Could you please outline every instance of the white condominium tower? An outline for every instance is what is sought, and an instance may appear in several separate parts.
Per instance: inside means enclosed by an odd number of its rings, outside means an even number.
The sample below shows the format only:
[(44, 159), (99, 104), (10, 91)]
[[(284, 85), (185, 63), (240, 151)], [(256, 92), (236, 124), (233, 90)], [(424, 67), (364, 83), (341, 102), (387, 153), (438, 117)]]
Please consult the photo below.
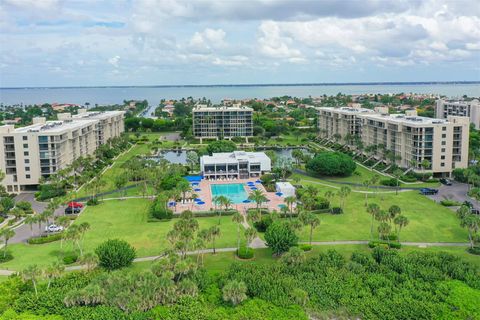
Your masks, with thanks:
[(465, 100), (446, 100), (440, 99), (436, 101), (435, 115), (438, 118), (446, 119), (449, 115), (460, 116), (465, 116), (470, 118), (470, 122), (474, 124), (476, 129), (480, 129), (480, 104), (479, 100), (463, 101)]
[(240, 137), (247, 138), (253, 136), (253, 109), (245, 106), (236, 106), (228, 107), (226, 106), (214, 107), (200, 106), (195, 107), (192, 112), (193, 120), (193, 136), (201, 140), (206, 139), (218, 139)]
[(124, 130), (124, 111), (94, 112), (86, 112), (80, 111), (79, 115), (59, 114), (59, 121), (47, 121), (42, 117), (34, 118), (33, 124), (25, 127), (16, 128), (12, 125), (6, 125), (0, 126), (0, 170), (5, 173), (5, 178), (2, 183), (6, 187), (8, 192), (32, 191), (37, 188), (41, 177), (47, 177), (70, 164), (77, 158), (92, 155), (98, 147), (109, 139), (120, 135)]
[[(342, 108), (318, 108), (318, 123), (321, 137), (334, 141), (345, 144), (373, 158), (387, 162), (393, 161), (399, 166), (405, 168), (413, 167), (414, 170), (431, 172), (437, 176), (449, 176), (454, 168), (467, 168), (468, 162), (469, 118), (459, 116), (449, 116), (445, 119), (437, 119), (417, 116), (415, 111), (411, 111), (406, 114), (388, 114), (387, 108), (379, 108), (374, 110), (359, 108), (340, 107)], [(375, 146), (385, 151), (373, 154), (367, 152), (369, 146)], [(362, 149), (359, 149), (353, 140), (361, 141)], [(430, 163), (430, 168), (423, 168), (420, 163)], [(387, 159), (387, 153), (394, 155)]]

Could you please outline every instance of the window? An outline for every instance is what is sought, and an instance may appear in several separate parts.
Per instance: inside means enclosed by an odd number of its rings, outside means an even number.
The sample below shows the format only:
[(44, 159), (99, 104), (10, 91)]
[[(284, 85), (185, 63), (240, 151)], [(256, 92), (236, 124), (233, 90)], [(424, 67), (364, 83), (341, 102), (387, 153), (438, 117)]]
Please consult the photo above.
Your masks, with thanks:
[(28, 144), (23, 144), (24, 149), (25, 148), (28, 148)]
[(441, 158), (441, 160), (445, 160), (445, 155), (442, 155)]
[(25, 171), (30, 171), (30, 167), (25, 167)]
[(446, 138), (446, 134), (442, 134), (442, 138)]
[(445, 165), (445, 163), (443, 161), (441, 164), (441, 167), (444, 167)]
[(24, 151), (24, 156), (29, 156), (29, 152), (28, 151)]
[(443, 141), (442, 140), (441, 145), (446, 145), (446, 143), (447, 142)]
[(23, 138), (23, 142), (24, 141), (28, 140), (28, 137), (26, 136), (21, 137)]
[(445, 148), (441, 148), (441, 152), (445, 152), (447, 150)]
[(25, 159), (24, 162), (25, 164), (29, 164), (29, 162), (30, 164), (29, 159)]
[(31, 177), (31, 175), (30, 174), (26, 174), (26, 179), (30, 179)]
[(446, 127), (442, 127), (442, 131), (446, 131), (447, 128)]

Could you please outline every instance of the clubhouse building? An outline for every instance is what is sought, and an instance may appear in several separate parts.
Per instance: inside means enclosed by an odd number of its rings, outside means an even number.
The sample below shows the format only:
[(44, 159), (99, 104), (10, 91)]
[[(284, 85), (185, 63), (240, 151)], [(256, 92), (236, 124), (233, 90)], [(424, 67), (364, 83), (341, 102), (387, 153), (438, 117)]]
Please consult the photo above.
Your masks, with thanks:
[(215, 153), (210, 156), (202, 156), (200, 159), (200, 166), (203, 177), (208, 180), (227, 180), (246, 179), (254, 177), (258, 177), (263, 174), (271, 171), (271, 159), (263, 152), (255, 152), (235, 151), (230, 153)]

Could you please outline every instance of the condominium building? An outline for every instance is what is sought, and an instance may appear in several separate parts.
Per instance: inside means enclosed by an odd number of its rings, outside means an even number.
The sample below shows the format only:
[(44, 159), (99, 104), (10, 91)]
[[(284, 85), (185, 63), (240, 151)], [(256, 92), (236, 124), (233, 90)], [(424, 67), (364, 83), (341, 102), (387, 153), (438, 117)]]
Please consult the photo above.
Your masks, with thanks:
[(248, 107), (242, 106), (228, 107), (224, 106), (216, 107), (210, 107), (203, 105), (199, 105), (192, 111), (193, 121), (193, 134), (195, 138), (199, 138), (202, 142), (203, 139), (217, 139), (239, 137), (243, 137), (247, 138), (253, 136), (253, 109)]
[(474, 124), (476, 129), (480, 129), (480, 101), (475, 99), (470, 101), (458, 100), (448, 100), (440, 99), (436, 101), (435, 115), (438, 118), (446, 119), (449, 115), (460, 116), (465, 116), (470, 118), (470, 122)]
[[(426, 160), (432, 165), (427, 170), (439, 176), (448, 176), (454, 168), (465, 168), (468, 164), (468, 152), (469, 118), (459, 116), (449, 116), (445, 119), (436, 119), (416, 116), (416, 112), (411, 111), (406, 114), (388, 114), (385, 109), (370, 110), (358, 108), (354, 110), (345, 107), (341, 108), (318, 108), (320, 135), (329, 139), (337, 141), (349, 134), (358, 137), (363, 144), (361, 152), (366, 153), (365, 149), (369, 146), (376, 146), (385, 151), (369, 156), (389, 163), (393, 160), (399, 167), (412, 168), (418, 171), (423, 170), (420, 164)], [(342, 141), (350, 144), (351, 149), (356, 149), (352, 142)], [(387, 153), (394, 156), (387, 159)]]
[[(77, 158), (92, 155), (101, 143), (105, 143), (109, 138), (120, 135), (123, 130), (123, 121), (113, 120), (119, 117), (123, 119), (123, 113), (111, 112), (106, 112), (90, 117), (73, 117), (63, 114), (58, 121), (46, 121), (44, 117), (34, 118), (33, 125), (17, 128), (12, 125), (6, 125), (0, 126), (0, 170), (6, 173), (2, 183), (6, 188), (8, 192), (34, 191), (38, 186), (39, 182), (42, 177), (46, 178), (69, 165)], [(111, 119), (106, 119), (107, 114)]]
[(252, 152), (237, 151), (230, 153), (215, 153), (211, 156), (202, 156), (200, 159), (200, 168), (205, 179), (247, 179), (251, 177), (258, 177), (263, 174), (271, 171), (271, 159), (263, 152)]

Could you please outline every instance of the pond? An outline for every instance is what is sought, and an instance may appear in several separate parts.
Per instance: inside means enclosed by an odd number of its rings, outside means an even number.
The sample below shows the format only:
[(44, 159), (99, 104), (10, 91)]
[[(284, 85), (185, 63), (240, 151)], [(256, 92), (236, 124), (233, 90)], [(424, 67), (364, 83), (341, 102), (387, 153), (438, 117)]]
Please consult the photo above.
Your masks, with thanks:
[[(187, 151), (183, 150), (179, 150), (177, 151), (160, 151), (157, 156), (148, 157), (149, 159), (158, 161), (163, 158), (164, 159), (171, 163), (178, 164), (187, 165)], [(285, 158), (293, 160), (292, 154), (293, 148), (289, 148), (285, 149), (269, 149), (274, 151), (278, 158)], [(311, 155), (312, 153), (306, 149), (299, 149), (306, 154)], [(256, 150), (260, 152), (267, 150)]]

